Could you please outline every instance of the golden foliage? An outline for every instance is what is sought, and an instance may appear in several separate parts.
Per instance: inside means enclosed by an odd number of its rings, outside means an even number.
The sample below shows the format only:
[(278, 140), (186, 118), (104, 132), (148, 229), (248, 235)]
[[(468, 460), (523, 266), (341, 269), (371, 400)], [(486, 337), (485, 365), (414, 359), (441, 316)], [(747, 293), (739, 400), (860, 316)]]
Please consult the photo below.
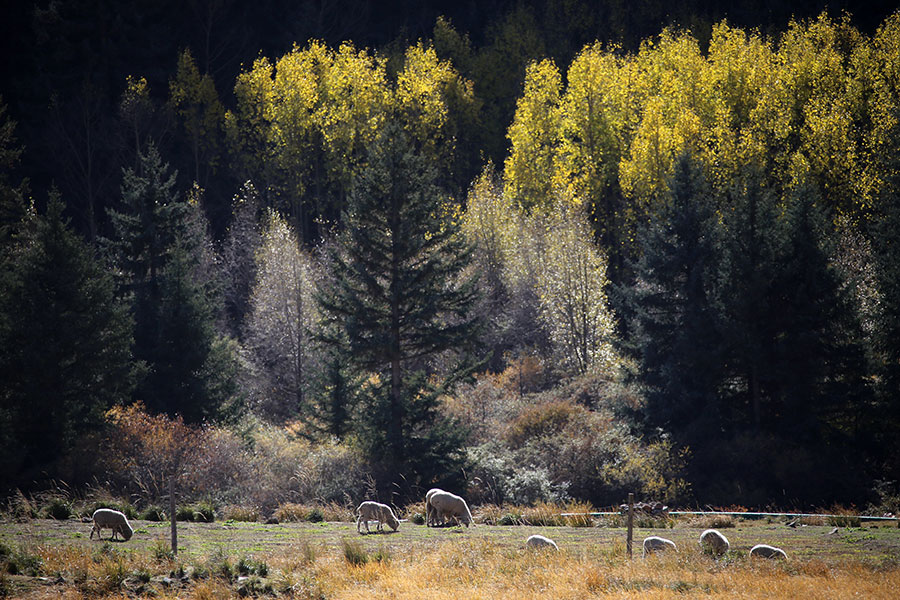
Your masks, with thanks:
[[(588, 202), (594, 207), (595, 231), (602, 232), (615, 222), (631, 228), (635, 219), (654, 210), (654, 199), (665, 191), (675, 157), (688, 150), (703, 161), (717, 186), (726, 186), (742, 166), (751, 163), (763, 165), (774, 189), (790, 189), (802, 176), (813, 182), (833, 209), (856, 217), (869, 211), (884, 177), (880, 163), (884, 153), (897, 153), (899, 142), (888, 134), (899, 111), (900, 17), (890, 16), (871, 39), (852, 27), (847, 16), (837, 22), (824, 15), (810, 22), (794, 22), (778, 40), (721, 23), (714, 25), (706, 54), (691, 33), (666, 30), (656, 39), (647, 39), (636, 54), (624, 55), (616, 48), (604, 49), (598, 44), (586, 46), (569, 67), (564, 88), (553, 64), (546, 61), (531, 64), (509, 135), (512, 147), (505, 171), (507, 191), (525, 206), (547, 206), (562, 191), (575, 203)], [(624, 205), (615, 199), (621, 192)]]

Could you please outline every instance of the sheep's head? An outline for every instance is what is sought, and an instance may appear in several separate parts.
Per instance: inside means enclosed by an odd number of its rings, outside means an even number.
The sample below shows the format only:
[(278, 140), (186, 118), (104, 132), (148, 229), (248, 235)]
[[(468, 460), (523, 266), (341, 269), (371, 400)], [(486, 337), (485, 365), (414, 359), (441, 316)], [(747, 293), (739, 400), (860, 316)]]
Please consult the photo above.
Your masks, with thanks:
[(392, 528), (393, 531), (397, 531), (398, 528), (400, 523), (398, 519), (392, 516), (391, 517), (388, 521), (388, 525)]
[(125, 541), (130, 540), (133, 535), (133, 530), (129, 525), (119, 526), (118, 531), (122, 536)]

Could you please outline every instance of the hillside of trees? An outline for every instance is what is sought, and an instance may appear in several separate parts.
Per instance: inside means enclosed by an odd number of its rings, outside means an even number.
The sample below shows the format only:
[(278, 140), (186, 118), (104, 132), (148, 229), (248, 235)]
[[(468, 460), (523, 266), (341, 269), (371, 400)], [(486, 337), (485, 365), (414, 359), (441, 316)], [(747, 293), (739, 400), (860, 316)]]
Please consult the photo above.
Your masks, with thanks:
[(459, 490), (476, 502), (584, 501), (599, 506), (619, 503), (627, 493), (682, 504), (813, 507), (841, 504), (896, 510), (900, 464), (900, 15), (876, 6), (855, 15), (809, 2), (772, 6), (747, 0), (726, 10), (690, 1), (671, 14), (660, 3), (569, 0), (461, 3), (280, 2), (209, 1), (187, 3), (15, 2), (4, 8), (4, 70), (0, 76), (0, 383), (0, 495), (58, 487), (104, 486), (143, 503), (160, 502), (171, 476), (193, 497), (271, 509), (285, 501), (334, 502), (415, 498), (434, 485)]

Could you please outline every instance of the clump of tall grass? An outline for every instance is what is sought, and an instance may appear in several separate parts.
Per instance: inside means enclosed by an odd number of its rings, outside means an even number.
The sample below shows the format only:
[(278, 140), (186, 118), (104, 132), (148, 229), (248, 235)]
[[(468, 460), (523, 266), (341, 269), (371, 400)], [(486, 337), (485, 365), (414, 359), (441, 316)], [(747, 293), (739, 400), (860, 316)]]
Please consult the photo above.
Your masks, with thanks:
[(260, 512), (257, 507), (237, 505), (227, 505), (222, 508), (222, 518), (226, 521), (253, 522), (257, 522), (260, 517)]
[(32, 551), (21, 545), (15, 548), (0, 541), (0, 567), (2, 567), (2, 572), (12, 575), (26, 575), (36, 577), (42, 573), (43, 563), (43, 559)]
[(688, 519), (685, 524), (689, 527), (703, 529), (719, 529), (732, 528), (736, 527), (735, 519), (730, 515), (695, 515)]
[(589, 503), (571, 502), (564, 504), (541, 502), (531, 506), (521, 506), (506, 504), (497, 506), (493, 504), (483, 505), (476, 509), (474, 518), (479, 522), (490, 525), (501, 525), (506, 526), (523, 525), (549, 527), (562, 526), (580, 527), (593, 526), (593, 519), (588, 513), (594, 512), (593, 506)]
[(4, 512), (8, 519), (15, 522), (25, 522), (38, 517), (38, 510), (34, 502), (17, 489), (15, 493), (9, 498), (5, 507)]
[(351, 522), (356, 520), (352, 510), (333, 502), (332, 503), (320, 504), (283, 503), (274, 511), (273, 516), (281, 522)]
[(215, 521), (216, 509), (214, 505), (210, 502), (201, 502), (194, 504), (180, 506), (176, 508), (176, 520), (180, 521), (195, 522), (203, 522), (210, 523)]
[(148, 506), (139, 513), (139, 518), (148, 521), (159, 522), (167, 520), (167, 516), (164, 509), (161, 506), (155, 505)]
[(67, 520), (73, 516), (74, 510), (71, 502), (65, 497), (55, 496), (50, 498), (41, 510), (41, 514), (46, 518), (58, 520)]
[(370, 559), (367, 551), (359, 541), (344, 538), (341, 543), (342, 553), (346, 562), (352, 566), (362, 566), (368, 563)]
[(827, 524), (831, 526), (844, 527), (860, 527), (862, 522), (859, 513), (853, 508), (848, 508), (841, 506), (833, 506), (828, 512), (830, 513), (826, 520)]

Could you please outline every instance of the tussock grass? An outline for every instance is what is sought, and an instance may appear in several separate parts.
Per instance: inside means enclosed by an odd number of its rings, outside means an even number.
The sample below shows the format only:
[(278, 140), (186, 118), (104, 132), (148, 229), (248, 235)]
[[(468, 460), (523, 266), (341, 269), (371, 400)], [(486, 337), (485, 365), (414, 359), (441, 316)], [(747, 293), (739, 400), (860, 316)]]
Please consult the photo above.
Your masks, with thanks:
[(321, 505), (317, 504), (283, 503), (274, 511), (273, 516), (281, 522), (352, 522), (356, 520), (353, 510), (335, 503)]
[(222, 508), (222, 518), (227, 521), (255, 522), (259, 520), (260, 514), (259, 509), (255, 507), (236, 505), (227, 505)]

